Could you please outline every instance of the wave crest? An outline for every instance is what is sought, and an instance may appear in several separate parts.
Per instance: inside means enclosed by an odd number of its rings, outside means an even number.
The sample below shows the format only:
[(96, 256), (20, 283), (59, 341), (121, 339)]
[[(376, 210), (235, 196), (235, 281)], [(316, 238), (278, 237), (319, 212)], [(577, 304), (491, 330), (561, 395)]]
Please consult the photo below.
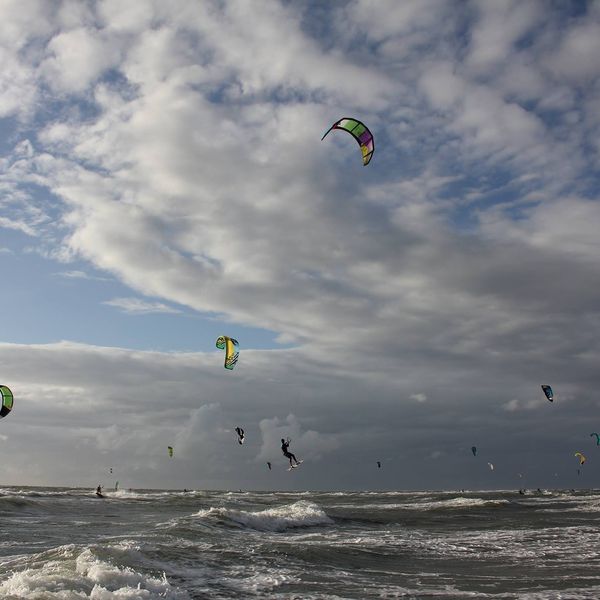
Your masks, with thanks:
[(224, 508), (212, 508), (205, 510), (200, 510), (195, 516), (214, 521), (219, 521), (259, 531), (266, 531), (281, 532), (288, 529), (329, 525), (333, 524), (332, 519), (316, 504), (304, 501), (299, 501), (289, 505), (257, 511), (249, 511)]

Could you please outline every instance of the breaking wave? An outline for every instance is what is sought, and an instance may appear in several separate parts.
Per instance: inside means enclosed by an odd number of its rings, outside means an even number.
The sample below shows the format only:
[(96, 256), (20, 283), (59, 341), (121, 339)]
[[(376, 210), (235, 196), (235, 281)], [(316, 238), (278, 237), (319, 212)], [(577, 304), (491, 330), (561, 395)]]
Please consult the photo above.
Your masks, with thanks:
[(188, 597), (171, 586), (163, 573), (155, 575), (143, 574), (130, 567), (115, 565), (100, 557), (95, 549), (66, 545), (43, 553), (31, 555), (1, 566), (12, 567), (12, 573), (8, 578), (0, 583), (0, 598), (47, 599), (88, 598), (94, 600), (107, 600), (111, 598), (117, 598), (141, 600), (163, 598), (174, 599)]
[(305, 501), (299, 501), (292, 504), (260, 511), (248, 511), (225, 508), (212, 508), (205, 510), (200, 510), (195, 516), (212, 521), (222, 522), (226, 524), (262, 531), (282, 532), (289, 529), (329, 525), (333, 525), (333, 520), (316, 504)]

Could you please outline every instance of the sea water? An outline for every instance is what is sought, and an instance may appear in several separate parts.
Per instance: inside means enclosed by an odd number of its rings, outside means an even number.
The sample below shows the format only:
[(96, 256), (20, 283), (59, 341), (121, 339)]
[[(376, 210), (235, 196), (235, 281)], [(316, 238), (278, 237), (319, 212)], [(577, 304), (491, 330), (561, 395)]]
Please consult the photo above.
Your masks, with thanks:
[(515, 491), (473, 492), (305, 492), (301, 493), (137, 490), (110, 492), (101, 500), (89, 489), (0, 487), (0, 598), (5, 599), (216, 599), (249, 598), (299, 599), (378, 598), (600, 598), (600, 491), (534, 491), (521, 495)]

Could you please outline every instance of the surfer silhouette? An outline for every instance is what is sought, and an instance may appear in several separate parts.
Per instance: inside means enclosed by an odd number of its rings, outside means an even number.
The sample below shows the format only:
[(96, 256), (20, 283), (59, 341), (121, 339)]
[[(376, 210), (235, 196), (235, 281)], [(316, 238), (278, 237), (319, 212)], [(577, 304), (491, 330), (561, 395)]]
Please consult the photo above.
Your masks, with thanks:
[[(299, 462), (293, 453), (289, 452), (290, 439), (284, 440), (282, 437), (281, 441), (282, 443), (281, 447), (282, 451), (285, 457), (289, 459), (290, 465), (292, 468), (298, 466)], [(292, 459), (295, 463), (295, 466), (292, 462)]]

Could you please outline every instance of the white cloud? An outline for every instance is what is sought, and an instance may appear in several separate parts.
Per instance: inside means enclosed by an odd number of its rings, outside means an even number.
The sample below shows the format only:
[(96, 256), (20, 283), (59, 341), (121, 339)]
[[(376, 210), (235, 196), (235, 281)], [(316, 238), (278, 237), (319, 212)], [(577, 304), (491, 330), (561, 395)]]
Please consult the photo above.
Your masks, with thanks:
[(600, 53), (600, 19), (598, 18), (593, 22), (581, 23), (569, 29), (565, 32), (558, 48), (546, 58), (546, 64), (558, 77), (584, 85), (593, 81), (600, 73), (600, 67), (595, 59)]
[(508, 412), (531, 411), (538, 410), (545, 405), (547, 401), (540, 398), (531, 398), (527, 401), (523, 401), (516, 398), (514, 398), (509, 401), (503, 405), (504, 410)]
[(515, 50), (514, 45), (532, 28), (539, 25), (544, 15), (543, 5), (533, 2), (520, 2), (516, 0), (499, 0), (492, 2), (487, 2), (475, 4), (476, 11), (479, 17), (473, 26), (469, 48), (469, 54), (466, 61), (469, 66), (483, 72), (501, 63), (511, 62)]
[(104, 40), (96, 31), (86, 28), (79, 28), (60, 33), (53, 37), (48, 44), (48, 57), (41, 65), (40, 69), (49, 85), (56, 91), (63, 92), (82, 92), (108, 68), (117, 64), (119, 57), (119, 48), (117, 42), (114, 38)]
[(518, 399), (514, 398), (507, 402), (504, 406), (505, 410), (512, 412), (520, 410), (520, 404)]
[(150, 302), (135, 298), (116, 298), (102, 303), (114, 307), (121, 309), (124, 312), (130, 314), (168, 313), (172, 314), (182, 312), (174, 308), (158, 302)]
[(410, 399), (420, 403), (426, 402), (428, 398), (426, 394), (420, 393), (410, 394)]
[(295, 415), (289, 414), (284, 420), (274, 417), (270, 419), (262, 419), (259, 424), (262, 438), (262, 445), (256, 460), (266, 461), (282, 454), (281, 447), (281, 440), (290, 438), (291, 442), (288, 451), (296, 455), (298, 460), (320, 460), (323, 455), (339, 447), (340, 444), (335, 435), (323, 434), (313, 430), (302, 431), (301, 423)]
[(70, 271), (63, 271), (56, 274), (67, 279), (97, 280), (106, 281), (110, 279), (90, 275), (84, 271), (78, 270), (72, 270)]
[(0, 73), (0, 117), (7, 117), (15, 114), (22, 118), (26, 116), (37, 95), (34, 73), (32, 68), (20, 61), (13, 51), (0, 46), (0, 62), (2, 66)]
[(23, 232), (27, 235), (32, 237), (36, 235), (36, 231), (26, 222), (3, 217), (0, 217), (0, 226), (5, 228)]

